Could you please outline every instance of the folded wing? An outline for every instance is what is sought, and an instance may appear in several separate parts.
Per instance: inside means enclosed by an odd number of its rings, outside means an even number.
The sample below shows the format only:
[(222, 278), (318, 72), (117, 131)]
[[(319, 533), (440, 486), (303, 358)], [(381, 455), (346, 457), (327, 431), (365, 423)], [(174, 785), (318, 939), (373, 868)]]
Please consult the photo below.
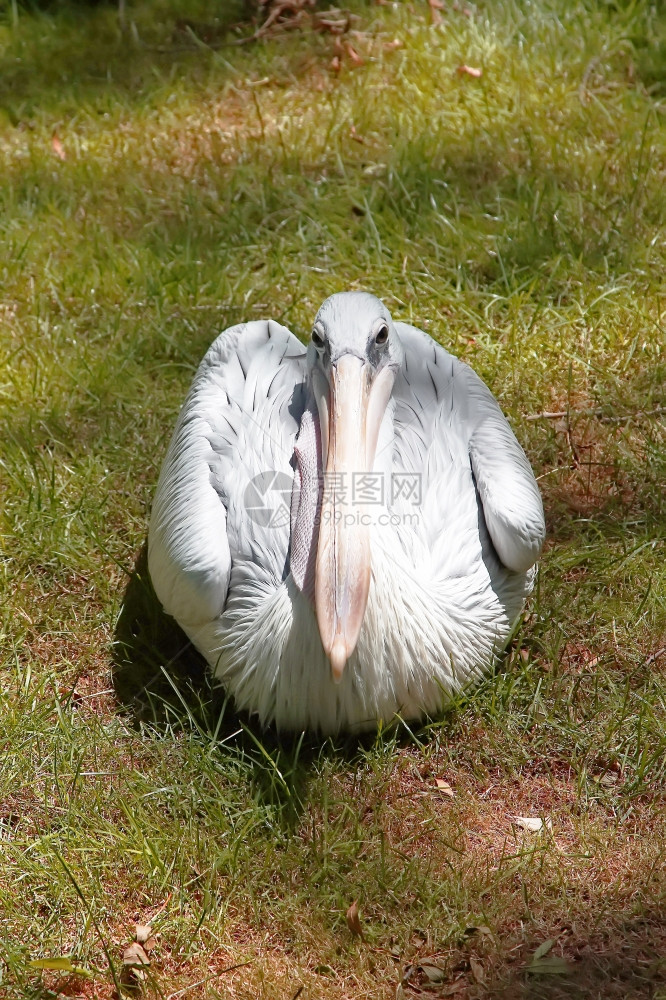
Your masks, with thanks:
[(150, 523), (148, 556), (150, 576), (163, 607), (185, 627), (195, 628), (220, 616), (225, 606), (234, 561), (261, 558), (264, 570), (279, 574), (288, 544), (288, 522), (270, 525), (260, 516), (249, 516), (244, 506), (253, 482), (269, 483), (280, 475), (290, 478), (293, 446), (302, 413), (305, 348), (287, 329), (272, 321), (257, 321), (231, 327), (219, 336), (205, 355), (183, 406), (158, 481)]
[(505, 568), (521, 573), (525, 572), (538, 560), (545, 534), (545, 527), (542, 501), (530, 464), (492, 393), (471, 368), (447, 352), (425, 333), (405, 324), (397, 323), (396, 327), (405, 349), (405, 363), (402, 377), (396, 384), (396, 452), (401, 466), (406, 469), (422, 469), (427, 478), (433, 478), (456, 463), (470, 465), (482, 507), (484, 519), (495, 550)]

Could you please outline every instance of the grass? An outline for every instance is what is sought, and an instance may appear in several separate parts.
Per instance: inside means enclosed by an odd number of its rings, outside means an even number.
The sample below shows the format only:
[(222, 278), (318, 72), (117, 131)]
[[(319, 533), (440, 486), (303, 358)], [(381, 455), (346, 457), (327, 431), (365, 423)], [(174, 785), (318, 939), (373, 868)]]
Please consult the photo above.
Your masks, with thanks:
[[(353, 5), (357, 64), (330, 34), (299, 31), (238, 47), (240, 4), (135, 0), (121, 35), (115, 5), (9, 4), (0, 9), (0, 532), (2, 538), (0, 704), (0, 985), (7, 999), (132, 994), (121, 960), (136, 923), (152, 921), (156, 936), (145, 993), (160, 998), (388, 998), (430, 995), (470, 997), (666, 997), (665, 793), (666, 789), (666, 442), (665, 58), (666, 18), (648, 1), (448, 4), (437, 27), (427, 4)], [(197, 362), (219, 329), (244, 318), (270, 315), (304, 334), (325, 295), (350, 286), (376, 290), (398, 318), (418, 323), (478, 369), (501, 401), (530, 457), (543, 489), (549, 532), (539, 585), (513, 649), (498, 672), (438, 722), (415, 732), (398, 727), (363, 743), (280, 742), (212, 696), (198, 662), (181, 653), (178, 634), (156, 614), (140, 563), (152, 493), (177, 411)], [(32, 969), (28, 960), (71, 954), (94, 978)], [(344, 913), (357, 898), (365, 939), (351, 936)], [(538, 835), (520, 830), (514, 816), (540, 816), (548, 823)], [(551, 963), (526, 971), (538, 946), (551, 939)], [(462, 64), (483, 69), (479, 79), (457, 71)], [(204, 25), (215, 41), (196, 44)]]

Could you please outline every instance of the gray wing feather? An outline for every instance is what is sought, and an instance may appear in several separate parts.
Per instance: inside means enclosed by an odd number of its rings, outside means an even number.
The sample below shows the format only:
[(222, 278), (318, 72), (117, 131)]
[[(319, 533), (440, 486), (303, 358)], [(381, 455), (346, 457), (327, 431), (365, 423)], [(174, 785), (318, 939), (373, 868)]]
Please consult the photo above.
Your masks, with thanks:
[(396, 424), (404, 429), (397, 435), (396, 444), (403, 468), (421, 468), (430, 476), (435, 476), (452, 461), (470, 462), (487, 527), (498, 557), (509, 570), (525, 573), (538, 559), (545, 535), (545, 525), (541, 497), (529, 462), (492, 393), (471, 368), (447, 352), (425, 333), (406, 324), (397, 323), (396, 328), (405, 349), (406, 358), (401, 383), (396, 386)]
[(252, 547), (253, 539), (239, 538), (238, 491), (256, 473), (265, 469), (288, 467), (300, 416), (299, 386), (303, 380), (305, 349), (287, 329), (272, 321), (258, 321), (231, 327), (220, 335), (203, 358), (179, 416), (158, 481), (149, 528), (148, 564), (155, 590), (166, 611), (187, 628), (218, 618), (225, 606), (233, 562), (240, 546)]

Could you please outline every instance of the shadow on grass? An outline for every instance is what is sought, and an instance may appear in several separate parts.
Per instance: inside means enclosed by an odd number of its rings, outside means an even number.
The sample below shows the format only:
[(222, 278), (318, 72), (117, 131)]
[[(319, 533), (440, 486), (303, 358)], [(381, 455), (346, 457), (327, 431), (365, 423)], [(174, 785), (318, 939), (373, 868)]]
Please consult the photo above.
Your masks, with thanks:
[(282, 807), (286, 815), (299, 811), (307, 781), (307, 770), (300, 766), (298, 750), (291, 741), (281, 741), (275, 733), (262, 733), (257, 721), (247, 714), (238, 712), (221, 687), (213, 684), (205, 661), (173, 618), (164, 612), (152, 586), (147, 567), (147, 544), (143, 545), (127, 585), (115, 631), (113, 651), (113, 684), (117, 698), (137, 726), (159, 731), (174, 729), (193, 733), (204, 741), (217, 743), (220, 754), (240, 755), (253, 764), (251, 779), (260, 800), (265, 804)]
[(143, 545), (127, 585), (115, 631), (113, 653), (113, 683), (118, 700), (130, 711), (136, 722), (159, 726), (168, 724), (172, 713), (184, 718), (189, 710), (201, 725), (212, 720), (213, 690), (207, 682), (205, 662), (175, 621), (162, 610), (151, 583), (147, 565), (147, 545)]
[(201, 79), (207, 71), (205, 56), (214, 57), (217, 50), (228, 53), (239, 51), (238, 42), (251, 36), (256, 27), (258, 5), (251, 0), (167, 0), (159, 4), (136, 0), (120, 14), (117, 0), (27, 0), (17, 5), (0, 6), (0, 29), (6, 29), (11, 44), (0, 46), (0, 105), (14, 126), (37, 113), (68, 114), (75, 95), (79, 103), (108, 101), (109, 90), (133, 104), (148, 102), (167, 80), (180, 75), (189, 83)]
[[(630, 1000), (656, 1000), (664, 996), (663, 989), (666, 979), (663, 958), (664, 936), (664, 913), (651, 909), (641, 916), (621, 920), (613, 927), (609, 927), (605, 947), (582, 944), (573, 962), (568, 958), (568, 973), (535, 975), (526, 972), (524, 967), (510, 969), (511, 957), (504, 965), (496, 984), (492, 984), (488, 993), (499, 1000)], [(590, 926), (598, 915), (590, 908)]]
[[(376, 733), (324, 739), (316, 734), (280, 733), (273, 727), (262, 728), (256, 717), (237, 709), (221, 687), (213, 683), (205, 661), (175, 621), (163, 611), (150, 580), (147, 563), (147, 547), (143, 544), (126, 588), (114, 635), (112, 676), (116, 697), (136, 726), (163, 732), (174, 729), (193, 733), (206, 743), (215, 743), (220, 754), (229, 754), (250, 764), (251, 782), (261, 805), (275, 807), (288, 825), (297, 821), (306, 806), (308, 784), (315, 764), (325, 757), (354, 763), (378, 738)], [(408, 743), (415, 739), (408, 728), (392, 727), (379, 739)]]

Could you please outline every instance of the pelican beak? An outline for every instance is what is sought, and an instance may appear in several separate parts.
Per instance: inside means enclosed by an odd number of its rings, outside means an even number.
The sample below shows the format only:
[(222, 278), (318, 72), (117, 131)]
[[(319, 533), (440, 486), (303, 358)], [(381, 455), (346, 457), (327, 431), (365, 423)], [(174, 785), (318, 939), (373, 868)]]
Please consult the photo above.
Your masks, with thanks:
[(330, 368), (329, 383), (317, 396), (325, 459), (324, 483), (321, 506), (315, 577), (315, 609), (323, 647), (329, 659), (334, 681), (340, 682), (347, 661), (356, 647), (363, 622), (371, 581), (370, 513), (359, 500), (362, 474), (372, 472), (379, 431), (394, 381), (394, 373), (385, 368), (376, 374), (370, 365), (354, 355), (341, 356)]

